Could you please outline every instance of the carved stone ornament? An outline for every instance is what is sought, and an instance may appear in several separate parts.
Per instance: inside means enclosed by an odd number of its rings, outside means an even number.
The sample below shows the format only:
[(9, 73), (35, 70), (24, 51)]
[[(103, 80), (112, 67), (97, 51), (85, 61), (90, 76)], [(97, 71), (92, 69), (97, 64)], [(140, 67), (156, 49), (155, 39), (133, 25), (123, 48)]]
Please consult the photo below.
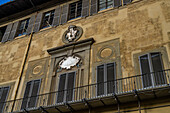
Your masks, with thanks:
[(65, 31), (62, 37), (62, 39), (64, 43), (68, 43), (77, 41), (82, 35), (83, 31), (81, 27), (73, 25), (71, 25), (67, 28), (69, 29)]
[(80, 58), (76, 56), (72, 55), (74, 56), (70, 56), (66, 57), (59, 62), (59, 66), (64, 69), (69, 69), (74, 66), (75, 66), (80, 62)]

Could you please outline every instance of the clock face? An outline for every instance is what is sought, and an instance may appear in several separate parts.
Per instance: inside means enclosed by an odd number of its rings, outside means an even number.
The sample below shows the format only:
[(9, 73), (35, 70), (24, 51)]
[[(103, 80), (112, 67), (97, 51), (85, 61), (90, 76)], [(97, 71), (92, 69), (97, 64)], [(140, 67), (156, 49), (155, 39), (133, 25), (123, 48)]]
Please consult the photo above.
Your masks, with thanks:
[(74, 56), (69, 56), (64, 58), (64, 59), (59, 62), (59, 66), (64, 69), (69, 69), (74, 66), (78, 64), (80, 60), (80, 58), (76, 56), (72, 55)]

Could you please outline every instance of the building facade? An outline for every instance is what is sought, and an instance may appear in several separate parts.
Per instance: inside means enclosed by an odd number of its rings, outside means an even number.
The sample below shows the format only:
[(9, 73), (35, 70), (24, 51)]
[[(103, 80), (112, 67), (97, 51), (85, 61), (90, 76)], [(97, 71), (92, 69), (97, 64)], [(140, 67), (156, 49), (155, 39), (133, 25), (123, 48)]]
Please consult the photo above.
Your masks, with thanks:
[(170, 0), (23, 0), (14, 0), (0, 6), (0, 88), (0, 113), (43, 113), (61, 113), (65, 112), (78, 113), (124, 113), (128, 112), (133, 113), (169, 113), (170, 109), (170, 18)]

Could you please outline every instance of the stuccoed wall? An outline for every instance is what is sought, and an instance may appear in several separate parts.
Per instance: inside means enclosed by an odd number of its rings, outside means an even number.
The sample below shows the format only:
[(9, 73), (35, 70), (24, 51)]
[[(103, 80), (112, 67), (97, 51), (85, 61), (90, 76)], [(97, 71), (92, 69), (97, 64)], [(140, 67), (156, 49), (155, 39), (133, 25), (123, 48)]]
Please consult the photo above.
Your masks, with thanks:
[[(49, 28), (43, 29), (38, 32), (33, 34), (33, 38), (31, 44), (28, 55), (28, 59), (24, 71), (20, 89), (19, 92), (18, 98), (22, 97), (25, 80), (27, 73), (29, 62), (31, 62), (39, 60), (40, 62), (46, 58), (49, 63), (48, 64), (44, 63), (44, 65), (47, 65), (45, 78), (43, 82), (43, 86), (45, 90), (40, 93), (48, 92), (50, 88), (50, 78), (48, 77), (50, 65), (50, 56), (47, 51), (48, 49), (64, 45), (62, 41), (62, 36), (66, 29), (67, 30), (69, 25), (74, 25), (79, 26), (83, 28), (83, 36), (78, 40), (82, 40), (90, 38), (94, 38), (95, 42), (92, 46), (93, 48), (97, 44), (102, 42), (117, 39), (120, 43), (120, 56), (121, 66), (116, 68), (121, 68), (122, 77), (132, 76), (136, 74), (140, 74), (140, 72), (135, 72), (135, 65), (133, 55), (143, 52), (151, 51), (158, 48), (165, 47), (165, 51), (167, 52), (167, 63), (164, 69), (169, 69), (170, 55), (170, 0), (143, 0), (138, 2), (134, 2), (126, 6), (123, 6), (116, 9), (109, 9), (102, 11), (95, 15), (84, 18), (80, 18), (70, 21), (63, 25), (58, 26), (54, 28)], [(10, 82), (11, 80), (15, 80), (19, 77), (19, 73), (24, 56), (27, 44), (28, 44), (29, 36), (24, 37), (16, 39), (17, 40), (10, 41), (4, 44), (0, 44), (0, 81), (3, 85), (3, 82)], [(90, 74), (90, 78), (96, 75), (92, 75), (93, 57), (93, 53), (91, 49)]]

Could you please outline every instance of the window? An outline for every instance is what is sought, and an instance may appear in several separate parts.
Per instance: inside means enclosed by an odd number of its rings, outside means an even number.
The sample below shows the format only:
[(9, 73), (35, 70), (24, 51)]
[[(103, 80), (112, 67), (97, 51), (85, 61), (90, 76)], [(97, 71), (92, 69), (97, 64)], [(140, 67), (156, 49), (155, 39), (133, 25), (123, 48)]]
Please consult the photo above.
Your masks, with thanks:
[(5, 32), (7, 26), (3, 26), (5, 27), (1, 27), (0, 30), (0, 42), (1, 42)]
[(5, 101), (7, 100), (8, 94), (10, 88), (8, 87), (1, 87), (0, 90), (0, 113), (4, 113), (3, 112), (5, 105)]
[(109, 8), (113, 7), (113, 0), (99, 0), (99, 11)]
[(75, 72), (71, 72), (69, 73), (61, 74), (60, 77), (59, 85), (58, 89), (57, 102), (58, 103), (64, 102), (67, 101), (72, 101), (74, 97), (74, 93), (73, 95), (74, 90), (75, 89), (73, 89), (75, 85), (74, 86), (75, 82)]
[(19, 25), (19, 27), (17, 31), (16, 36), (18, 36), (25, 35), (28, 27), (29, 21), (31, 19), (27, 18), (29, 19), (22, 20)]
[(52, 26), (52, 24), (54, 16), (54, 11), (56, 10), (54, 10), (44, 13), (44, 16), (42, 22), (41, 29), (46, 28)]
[(97, 96), (111, 94), (115, 92), (115, 85), (114, 81), (116, 77), (115, 72), (115, 63), (107, 63), (109, 64), (105, 64), (98, 66), (97, 67)]
[[(164, 70), (163, 69), (163, 67), (161, 55), (159, 52), (155, 52), (157, 53), (152, 53), (146, 54), (142, 56), (139, 57), (140, 61), (141, 73), (143, 74), (142, 79), (143, 83), (143, 87), (148, 87), (158, 85), (165, 84), (166, 82), (166, 77), (164, 73), (160, 71)], [(153, 72), (155, 73), (152, 73)]]
[(68, 20), (74, 19), (80, 17), (81, 16), (82, 8), (82, 0), (81, 0), (77, 2), (75, 2), (70, 4), (69, 9), (69, 15)]
[(21, 108), (22, 109), (28, 108), (35, 107), (37, 102), (37, 95), (39, 94), (40, 84), (40, 80), (35, 80), (27, 82), (26, 89), (25, 90), (24, 97)]

